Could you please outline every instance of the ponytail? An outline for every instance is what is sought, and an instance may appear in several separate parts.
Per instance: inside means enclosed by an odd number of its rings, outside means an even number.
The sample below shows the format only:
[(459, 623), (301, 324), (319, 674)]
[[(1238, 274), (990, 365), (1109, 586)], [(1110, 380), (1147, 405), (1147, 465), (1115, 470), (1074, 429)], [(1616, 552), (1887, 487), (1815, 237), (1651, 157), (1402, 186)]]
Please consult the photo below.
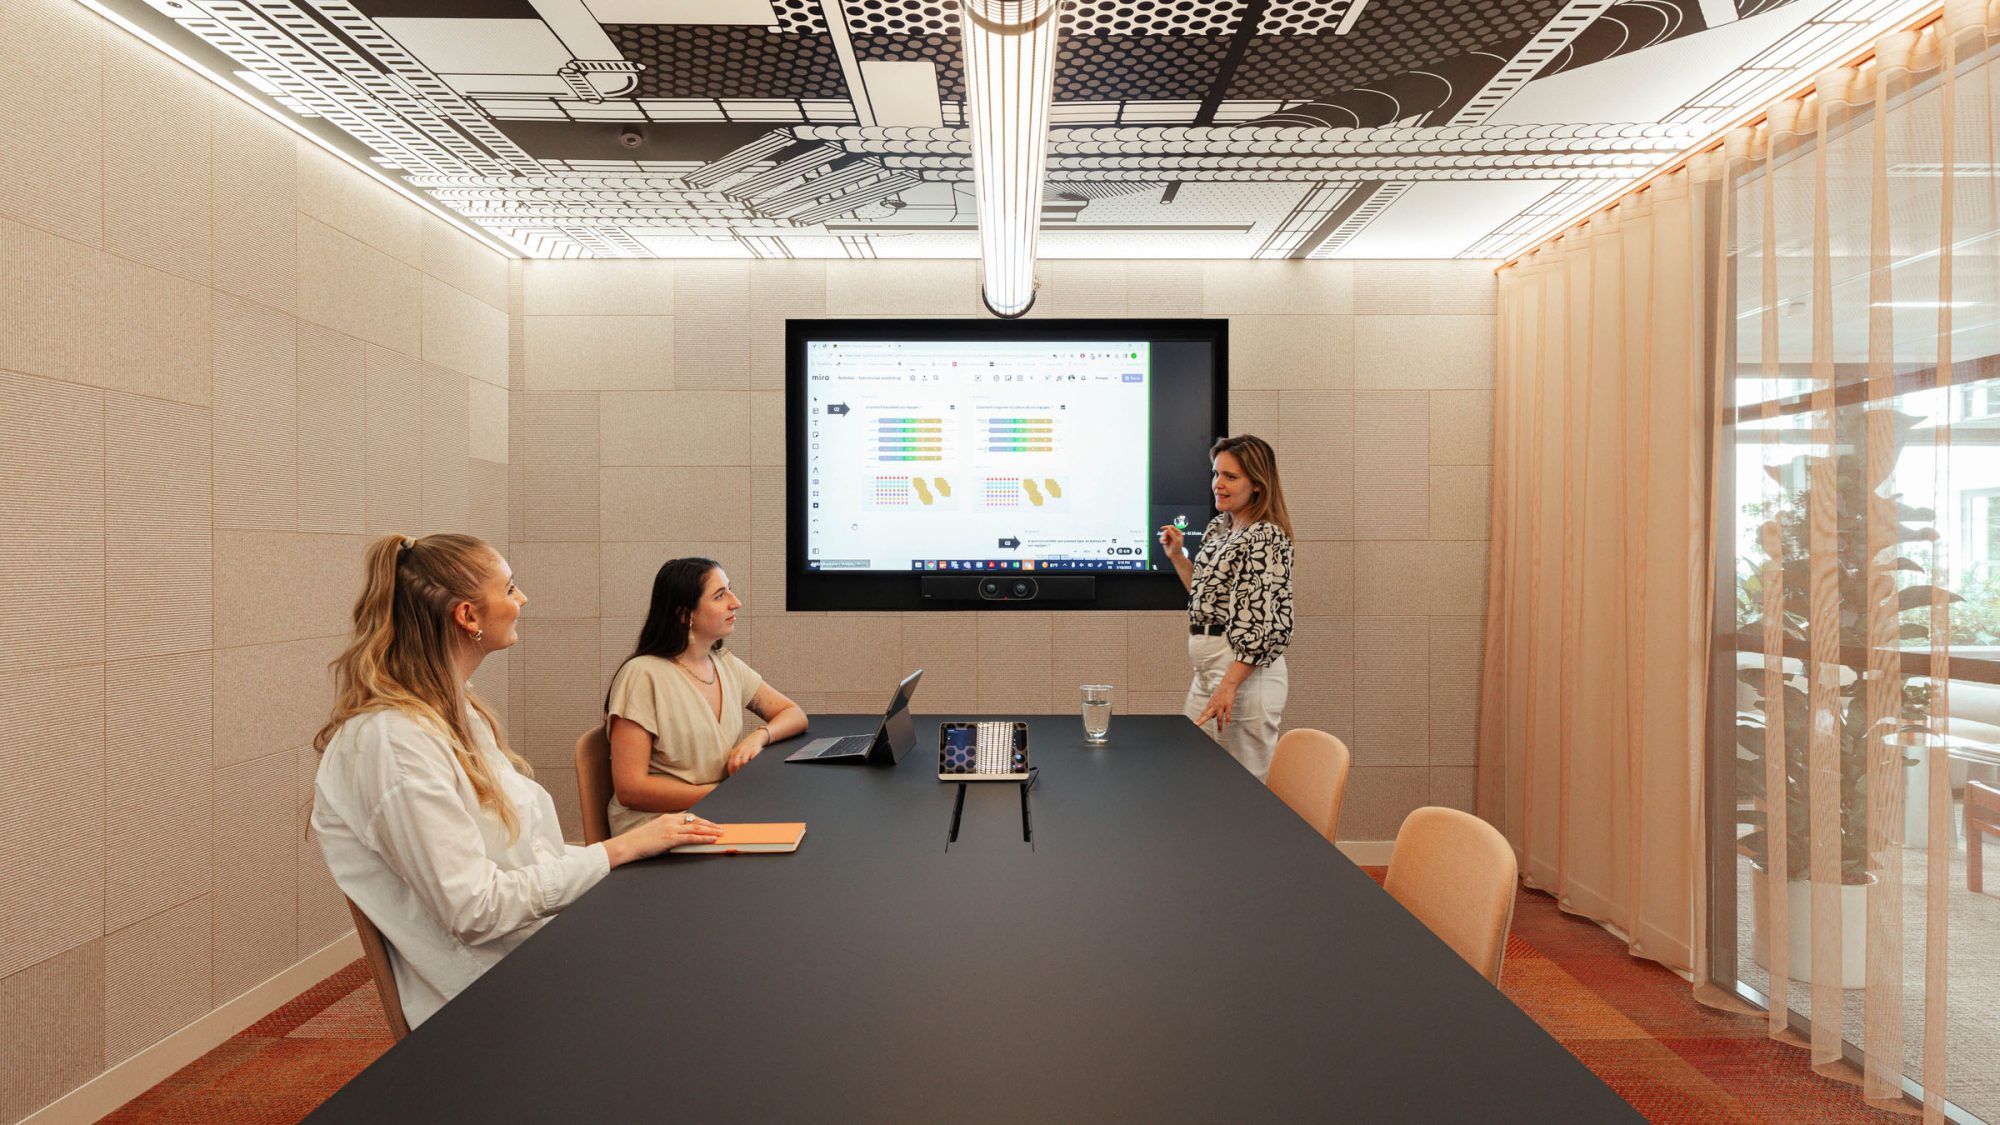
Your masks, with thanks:
[(502, 754), (521, 772), (532, 776), (532, 767), (509, 747), (498, 720), (459, 675), (454, 652), (462, 640), (451, 616), (458, 603), (475, 600), (499, 557), (488, 544), (472, 536), (439, 533), (419, 540), (401, 535), (384, 536), (370, 545), (364, 557), (364, 588), (353, 609), (354, 638), (333, 664), (336, 698), (331, 717), (314, 738), (314, 749), (323, 754), (340, 726), (355, 715), (393, 707), (443, 737), (470, 783), (480, 805), (499, 816), (511, 840), (518, 837), (519, 817), (482, 756), (476, 752), (465, 712), (468, 707), (487, 723)]

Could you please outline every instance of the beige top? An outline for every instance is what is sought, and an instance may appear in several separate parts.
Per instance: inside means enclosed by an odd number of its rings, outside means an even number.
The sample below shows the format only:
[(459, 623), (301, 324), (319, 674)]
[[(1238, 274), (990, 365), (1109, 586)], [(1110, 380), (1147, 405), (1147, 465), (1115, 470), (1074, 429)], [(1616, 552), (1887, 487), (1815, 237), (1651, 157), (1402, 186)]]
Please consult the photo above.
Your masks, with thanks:
[[(745, 710), (764, 682), (759, 674), (727, 650), (714, 654), (723, 703), (720, 719), (699, 685), (665, 658), (641, 655), (626, 662), (612, 680), (607, 716), (619, 716), (643, 727), (654, 735), (648, 773), (702, 786), (725, 779), (727, 755), (743, 735)], [(642, 824), (659, 814), (624, 808), (613, 795), (607, 807), (610, 830), (616, 835)]]

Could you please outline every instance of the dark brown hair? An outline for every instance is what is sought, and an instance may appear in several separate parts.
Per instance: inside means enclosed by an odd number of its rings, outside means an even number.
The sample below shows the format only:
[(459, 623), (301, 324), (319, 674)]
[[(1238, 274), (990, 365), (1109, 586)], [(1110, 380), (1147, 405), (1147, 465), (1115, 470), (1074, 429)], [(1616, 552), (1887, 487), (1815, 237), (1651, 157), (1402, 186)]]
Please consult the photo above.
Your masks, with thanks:
[[(691, 618), (700, 605), (708, 575), (719, 569), (719, 563), (704, 557), (686, 557), (668, 560), (656, 573), (647, 617), (642, 627), (635, 650), (619, 667), (640, 656), (652, 656), (672, 660), (688, 648), (690, 642)], [(718, 639), (710, 651), (721, 651), (724, 642)], [(604, 707), (609, 708), (608, 690)]]

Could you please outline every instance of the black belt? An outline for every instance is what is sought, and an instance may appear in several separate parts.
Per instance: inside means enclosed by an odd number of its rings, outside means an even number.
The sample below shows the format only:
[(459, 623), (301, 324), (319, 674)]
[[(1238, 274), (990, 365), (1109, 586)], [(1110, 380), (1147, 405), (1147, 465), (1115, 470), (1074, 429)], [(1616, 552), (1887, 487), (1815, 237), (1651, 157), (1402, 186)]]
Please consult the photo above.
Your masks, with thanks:
[(1221, 624), (1190, 624), (1189, 629), (1190, 635), (1207, 636), (1223, 636), (1226, 632), (1226, 626)]

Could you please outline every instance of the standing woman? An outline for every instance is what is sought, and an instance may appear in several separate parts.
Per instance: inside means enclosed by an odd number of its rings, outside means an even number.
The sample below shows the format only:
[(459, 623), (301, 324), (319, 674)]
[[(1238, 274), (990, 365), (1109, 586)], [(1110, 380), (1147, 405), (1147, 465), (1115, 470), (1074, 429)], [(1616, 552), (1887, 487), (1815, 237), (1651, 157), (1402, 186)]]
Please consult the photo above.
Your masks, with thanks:
[(1219, 440), (1211, 449), (1212, 486), (1219, 515), (1206, 527), (1196, 558), (1187, 559), (1182, 531), (1170, 525), (1160, 528), (1160, 542), (1189, 593), (1189, 650), (1193, 674), (1184, 713), (1262, 781), (1271, 762), (1289, 689), (1284, 655), (1293, 630), (1292, 530), (1271, 445), (1256, 436), (1240, 435)]
[[(725, 571), (711, 559), (692, 557), (667, 561), (656, 574), (649, 610), (635, 651), (614, 674), (605, 705), (614, 794), (607, 806), (609, 826), (615, 832), (638, 826), (663, 813), (683, 813), (773, 743), (805, 731), (808, 721), (802, 709), (724, 647), (743, 602), (735, 596)], [(761, 725), (744, 723), (746, 708), (763, 720)]]
[(716, 825), (692, 816), (664, 820), (586, 848), (564, 843), (551, 795), (528, 778), (529, 765), (509, 749), (493, 715), (472, 691), (469, 680), (486, 655), (516, 644), (518, 619), (526, 599), (499, 553), (474, 536), (442, 534), (417, 539), (388, 535), (367, 549), (365, 588), (354, 609), (355, 639), (333, 665), (337, 694), (334, 712), (313, 743), (321, 755), (310, 819), (335, 882), (386, 938), (407, 1023), (414, 1028), (616, 866), (686, 843), (711, 841), (721, 834)]

